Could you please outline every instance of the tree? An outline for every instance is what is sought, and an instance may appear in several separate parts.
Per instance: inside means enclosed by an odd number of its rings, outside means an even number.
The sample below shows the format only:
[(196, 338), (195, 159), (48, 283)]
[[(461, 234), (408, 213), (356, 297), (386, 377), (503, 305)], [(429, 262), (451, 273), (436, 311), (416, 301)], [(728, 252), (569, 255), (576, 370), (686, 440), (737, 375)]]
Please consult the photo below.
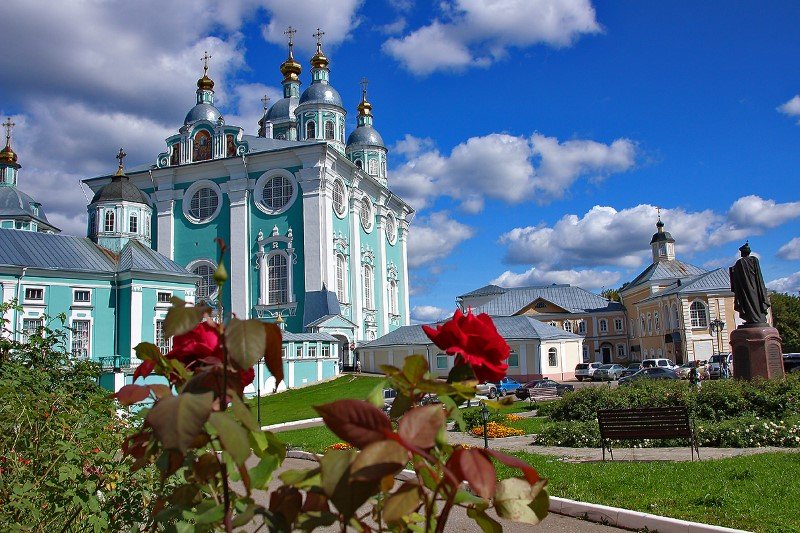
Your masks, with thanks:
[(619, 294), (619, 289), (605, 289), (601, 291), (600, 295), (605, 298), (609, 300), (618, 302), (621, 301)]
[(781, 335), (782, 342), (782, 346), (784, 353), (793, 353), (800, 352), (800, 297), (784, 293), (771, 293), (770, 298), (774, 325)]

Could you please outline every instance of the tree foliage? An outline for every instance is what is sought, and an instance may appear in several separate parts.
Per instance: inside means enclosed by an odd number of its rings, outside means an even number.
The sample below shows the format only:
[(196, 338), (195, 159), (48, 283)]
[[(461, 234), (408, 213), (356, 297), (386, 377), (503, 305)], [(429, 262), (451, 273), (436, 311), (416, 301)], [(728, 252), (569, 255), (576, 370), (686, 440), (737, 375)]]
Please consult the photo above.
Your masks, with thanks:
[(800, 297), (784, 293), (771, 293), (770, 298), (774, 325), (781, 335), (782, 346), (784, 353), (796, 353), (800, 352)]
[(614, 289), (608, 288), (610, 289), (605, 289), (600, 292), (600, 296), (601, 296), (609, 300), (618, 302), (621, 301), (619, 293), (619, 289)]

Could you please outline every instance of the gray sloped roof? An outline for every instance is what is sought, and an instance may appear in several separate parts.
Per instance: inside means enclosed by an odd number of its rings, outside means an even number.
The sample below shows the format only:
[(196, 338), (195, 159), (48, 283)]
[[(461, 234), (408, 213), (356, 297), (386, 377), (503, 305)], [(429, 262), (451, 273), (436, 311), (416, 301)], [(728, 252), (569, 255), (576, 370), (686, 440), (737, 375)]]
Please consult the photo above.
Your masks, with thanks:
[(276, 102), (271, 106), (266, 115), (267, 120), (274, 122), (294, 121), (295, 117), (292, 108), (297, 106), (299, 102), (298, 97), (286, 97), (276, 101)]
[(150, 205), (150, 201), (145, 194), (124, 175), (119, 176), (115, 175), (110, 183), (106, 184), (97, 191), (92, 199), (91, 204), (99, 202), (116, 201), (125, 201)]
[(686, 279), (684, 278), (665, 289), (641, 301), (643, 302), (650, 301), (665, 296), (676, 294), (686, 294), (712, 292), (732, 292), (730, 288), (730, 277), (728, 272), (724, 269), (720, 268)]
[(294, 333), (286, 331), (282, 331), (282, 340), (285, 342), (300, 342), (307, 341), (311, 342), (318, 341), (339, 342), (337, 338), (330, 334), (321, 332), (313, 333)]
[[(542, 322), (527, 316), (505, 316), (492, 318), (500, 336), (508, 340), (526, 340), (581, 339), (580, 336)], [(424, 332), (421, 325), (410, 325), (401, 327), (373, 341), (366, 343), (360, 347), (372, 348), (403, 345), (429, 345), (433, 344)], [(443, 322), (429, 325), (433, 327)]]
[[(43, 223), (49, 227), (54, 227), (48, 220), (44, 210), (39, 202), (20, 190), (15, 186), (0, 186), (0, 217), (5, 217), (14, 218), (19, 217), (30, 218)], [(38, 204), (38, 214), (34, 213), (32, 204)]]
[(121, 250), (117, 266), (117, 272), (129, 271), (157, 273), (162, 274), (166, 273), (190, 277), (197, 277), (178, 264), (152, 249), (135, 240), (130, 240)]
[(493, 284), (489, 284), (485, 286), (474, 290), (459, 296), (459, 298), (477, 296), (483, 296), (497, 294), (501, 294), (505, 293), (508, 289)]
[[(622, 305), (618, 302), (614, 302), (579, 287), (568, 285), (533, 286), (532, 287), (510, 288), (492, 300), (473, 309), (475, 313), (486, 313), (493, 316), (508, 316), (513, 315), (540, 298), (556, 305), (571, 313), (579, 313), (622, 310)], [(477, 291), (486, 290), (487, 295), (493, 286), (489, 285)]]
[(699, 275), (708, 272), (704, 269), (675, 259), (673, 260), (660, 261), (653, 263), (648, 267), (626, 286), (625, 290), (629, 289), (646, 282), (651, 281), (677, 279)]
[(316, 291), (306, 291), (304, 302), (303, 323), (304, 327), (307, 327), (321, 318), (330, 315), (337, 315), (341, 314), (341, 308), (336, 294), (329, 290), (323, 285), (322, 290)]
[(353, 326), (354, 328), (358, 326), (350, 320), (341, 315), (328, 314), (321, 317), (305, 325), (306, 328), (308, 328), (319, 325), (331, 319), (337, 318), (342, 321)]

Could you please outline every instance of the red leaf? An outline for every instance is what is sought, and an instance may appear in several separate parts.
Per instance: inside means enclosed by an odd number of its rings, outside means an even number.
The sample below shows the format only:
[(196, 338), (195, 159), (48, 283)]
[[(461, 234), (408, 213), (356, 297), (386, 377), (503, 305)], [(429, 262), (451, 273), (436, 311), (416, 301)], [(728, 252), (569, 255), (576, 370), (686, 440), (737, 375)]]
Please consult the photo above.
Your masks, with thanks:
[(319, 406), (314, 406), (315, 410), (320, 414), (328, 428), (339, 437), (358, 448), (363, 448), (371, 443), (386, 439), (392, 432), (391, 424), (385, 413), (366, 401), (346, 399)]
[(122, 387), (114, 396), (118, 400), (124, 405), (132, 405), (149, 397), (150, 390), (149, 386), (142, 386), (133, 384), (129, 384)]
[(500, 452), (489, 449), (481, 450), (480, 451), (493, 457), (502, 463), (513, 468), (518, 468), (522, 471), (527, 481), (532, 485), (541, 480), (541, 479), (537, 471), (531, 466), (517, 457), (508, 455)]
[(435, 405), (430, 405), (423, 407), (416, 407), (406, 413), (400, 420), (399, 425), (398, 432), (403, 439), (424, 449), (431, 449), (435, 444), (435, 437), (445, 423), (445, 416), (441, 406)]
[(266, 334), (267, 338), (265, 357), (266, 366), (269, 371), (275, 378), (275, 387), (284, 379), (282, 359), (282, 336), (281, 329), (274, 324), (269, 323), (265, 323)]
[(483, 498), (490, 499), (494, 496), (497, 481), (495, 469), (490, 460), (479, 449), (469, 449), (457, 448), (447, 463), (447, 467), (456, 475), (459, 481), (466, 480), (477, 494)]
[(145, 377), (151, 374), (156, 364), (154, 360), (146, 360), (141, 363), (136, 369), (133, 375), (133, 382), (140, 377)]

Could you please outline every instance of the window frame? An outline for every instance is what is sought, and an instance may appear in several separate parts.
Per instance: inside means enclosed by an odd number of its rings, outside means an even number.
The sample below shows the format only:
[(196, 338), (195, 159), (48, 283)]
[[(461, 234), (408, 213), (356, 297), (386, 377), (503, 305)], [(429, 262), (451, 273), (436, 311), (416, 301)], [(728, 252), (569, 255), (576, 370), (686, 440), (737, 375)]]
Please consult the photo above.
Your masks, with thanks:
[[(182, 198), (182, 210), (185, 218), (190, 222), (194, 224), (206, 224), (211, 222), (218, 216), (222, 209), (224, 202), (223, 195), (219, 185), (209, 180), (200, 180), (193, 183), (186, 189)], [(216, 195), (217, 201), (214, 211), (206, 217), (202, 217), (196, 216), (192, 211), (192, 204), (195, 194), (197, 194), (203, 189), (208, 189)]]
[(128, 229), (129, 233), (138, 233), (139, 226), (138, 221), (138, 213), (134, 212), (130, 212), (128, 219)]
[[(262, 174), (257, 180), (253, 189), (254, 197), (254, 202), (257, 208), (264, 213), (270, 215), (276, 215), (284, 213), (294, 205), (298, 195), (298, 185), (296, 177), (290, 172), (284, 169), (273, 169)], [(275, 179), (284, 179), (287, 183), (283, 187), (287, 185), (291, 188), (291, 192), (285, 202), (277, 207), (270, 206), (264, 199), (264, 192), (268, 189), (268, 185)]]
[[(285, 253), (279, 251), (269, 254), (266, 259), (267, 277), (266, 305), (283, 305), (289, 303), (291, 295), (290, 292), (290, 261)], [(274, 269), (283, 269), (284, 273), (283, 277), (279, 278), (273, 278)], [(274, 288), (272, 284), (283, 279), (283, 287)], [(282, 294), (282, 297), (276, 299), (272, 296)], [(282, 263), (281, 265), (271, 264), (273, 261)]]
[[(692, 329), (708, 328), (708, 307), (706, 303), (701, 300), (697, 299), (690, 304), (690, 317)], [(702, 308), (702, 316), (699, 314), (700, 310), (694, 307), (698, 306)]]
[(556, 347), (552, 347), (548, 349), (548, 368), (554, 368), (558, 367), (558, 351)]
[[(72, 356), (82, 359), (91, 359), (92, 354), (91, 350), (92, 344), (91, 340), (92, 330), (92, 321), (88, 319), (81, 319), (73, 318), (70, 323), (70, 352)], [(85, 337), (79, 338), (76, 337), (76, 324), (86, 325)], [(85, 351), (85, 355), (76, 354), (77, 350)], [(82, 339), (85, 343), (85, 345), (81, 344), (78, 345), (78, 349), (76, 350), (76, 343), (80, 343)]]
[(305, 139), (317, 139), (316, 133), (316, 122), (313, 120), (308, 120), (305, 125)]
[[(25, 286), (24, 293), (24, 303), (34, 303), (39, 304), (44, 303), (45, 297), (45, 286)], [(29, 296), (29, 291), (39, 291), (40, 296)]]
[(172, 350), (173, 337), (167, 337), (164, 330), (165, 324), (165, 318), (156, 318), (154, 326), (154, 343), (164, 355), (165, 354)]
[[(332, 207), (334, 212), (340, 219), (346, 217), (349, 194), (348, 196), (347, 185), (340, 179), (334, 179), (333, 182), (331, 192)], [(340, 203), (337, 199), (337, 188), (339, 188), (341, 194)]]
[(375, 310), (374, 291), (375, 278), (374, 277), (374, 267), (369, 264), (362, 264), (362, 286), (364, 290), (364, 294), (363, 305), (366, 310)]
[(104, 213), (103, 230), (105, 232), (114, 232), (116, 227), (115, 223), (116, 221), (115, 210), (111, 209), (106, 209)]
[[(172, 291), (160, 290), (156, 290), (156, 305), (171, 305), (171, 299), (173, 295)], [(166, 295), (166, 299), (161, 298), (162, 295)]]
[[(441, 354), (441, 353), (436, 355), (436, 360), (435, 362), (437, 371), (438, 370), (445, 370), (449, 368), (448, 356), (445, 354)], [(443, 361), (444, 363), (442, 366), (439, 361)]]
[(366, 195), (362, 197), (359, 212), (359, 216), (360, 224), (365, 233), (371, 233), (375, 226), (374, 219), (374, 211), (372, 202)]
[[(208, 259), (199, 259), (191, 262), (186, 268), (190, 272), (203, 278), (206, 274), (200, 275), (195, 273), (195, 269), (205, 266), (209, 268), (210, 270), (209, 278), (213, 284), (213, 291), (210, 292), (204, 297), (201, 291), (202, 278), (200, 283), (196, 284), (196, 296), (198, 302), (202, 300), (211, 303), (210, 300), (214, 300), (218, 293), (218, 288), (213, 279), (214, 273), (218, 265), (213, 261)], [(206, 286), (212, 286), (211, 283), (206, 283)]]
[[(92, 306), (92, 293), (91, 289), (85, 288), (73, 288), (73, 296), (72, 305), (85, 306)], [(83, 294), (84, 293), (88, 293), (88, 299), (84, 300), (77, 299), (79, 293)]]
[(388, 242), (393, 246), (397, 241), (397, 219), (392, 213), (388, 213), (386, 217), (385, 228), (386, 237)]
[(336, 252), (335, 255), (335, 266), (334, 264), (336, 280), (336, 293), (340, 303), (347, 303), (347, 261), (344, 254)]
[(622, 319), (620, 318), (615, 318), (614, 321), (615, 331), (618, 332), (622, 332), (624, 328), (624, 323)]
[(336, 129), (334, 121), (330, 120), (324, 120), (324, 140), (331, 141), (336, 139)]
[(598, 321), (598, 328), (600, 333), (608, 333), (609, 329), (608, 328), (608, 323), (607, 319), (603, 318)]

